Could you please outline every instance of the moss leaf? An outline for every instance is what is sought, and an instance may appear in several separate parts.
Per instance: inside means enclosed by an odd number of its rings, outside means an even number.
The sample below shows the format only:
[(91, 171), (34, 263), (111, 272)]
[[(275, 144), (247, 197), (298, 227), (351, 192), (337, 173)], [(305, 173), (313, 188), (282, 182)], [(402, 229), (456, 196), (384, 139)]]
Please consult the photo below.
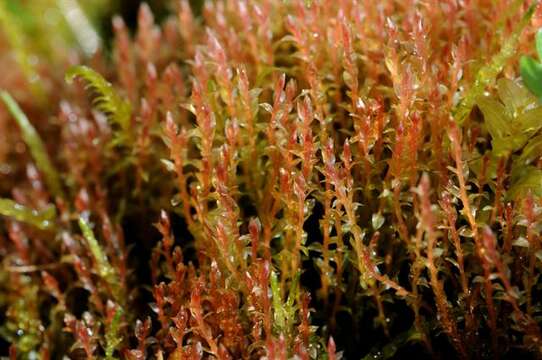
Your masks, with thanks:
[(484, 116), (484, 121), (489, 132), (493, 139), (497, 141), (512, 134), (511, 119), (506, 115), (506, 111), (504, 105), (492, 98), (484, 96), (477, 97), (477, 104)]
[(516, 161), (518, 166), (523, 166), (527, 165), (542, 156), (542, 135), (539, 135), (532, 138), (527, 144), (519, 157)]
[(500, 99), (501, 99), (510, 115), (512, 116), (524, 110), (529, 105), (537, 103), (537, 99), (524, 87), (509, 79), (505, 78), (500, 78), (497, 83), (497, 88)]
[(120, 127), (124, 136), (128, 137), (130, 129), (130, 123), (132, 110), (130, 103), (121, 97), (115, 90), (112, 84), (107, 81), (98, 73), (89, 67), (83, 66), (77, 66), (70, 69), (66, 74), (66, 80), (69, 84), (77, 77), (84, 79), (87, 83), (87, 88), (90, 88), (96, 95), (93, 102), (97, 110), (101, 111), (108, 116), (110, 121)]
[(525, 196), (530, 192), (536, 196), (542, 196), (542, 170), (531, 166), (524, 169), (516, 182), (515, 181), (508, 191), (506, 197), (509, 200), (513, 200), (519, 196), (521, 197)]
[(531, 109), (525, 112), (518, 116), (517, 121), (518, 125), (523, 133), (527, 134), (532, 135), (538, 131), (542, 126), (542, 107), (536, 107), (538, 108)]
[(486, 88), (494, 84), (497, 77), (501, 72), (508, 61), (512, 57), (516, 54), (516, 50), (519, 43), (520, 37), (524, 29), (529, 23), (534, 13), (536, 4), (531, 5), (515, 28), (512, 34), (503, 41), (500, 51), (493, 56), (487, 65), (480, 68), (477, 74), (474, 82), (470, 89), (466, 92), (462, 100), (454, 110), (454, 117), (458, 124), (462, 124), (466, 120), (475, 104), (478, 97), (482, 95)]
[(526, 87), (536, 96), (540, 99), (542, 96), (542, 65), (532, 58), (531, 57), (523, 56), (520, 60), (520, 71), (522, 79)]
[(0, 215), (6, 216), (18, 221), (32, 225), (43, 230), (52, 229), (54, 226), (54, 221), (56, 217), (56, 212), (54, 207), (52, 206), (45, 210), (41, 211), (34, 210), (17, 203), (13, 200), (0, 198)]

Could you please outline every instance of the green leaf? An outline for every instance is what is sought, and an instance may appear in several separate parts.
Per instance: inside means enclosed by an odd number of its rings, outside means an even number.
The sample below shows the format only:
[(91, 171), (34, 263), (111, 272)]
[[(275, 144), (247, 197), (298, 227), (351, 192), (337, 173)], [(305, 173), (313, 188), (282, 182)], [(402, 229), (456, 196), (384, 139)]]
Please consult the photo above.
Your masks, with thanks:
[(40, 229), (45, 230), (54, 228), (54, 221), (56, 217), (55, 207), (51, 206), (45, 210), (39, 211), (28, 208), (10, 199), (6, 199), (0, 198), (0, 215), (10, 217), (18, 221), (32, 225)]
[(536, 196), (542, 196), (542, 170), (531, 166), (525, 169), (523, 173), (515, 183), (511, 186), (506, 195), (507, 200), (511, 200), (525, 196), (530, 192)]
[(511, 116), (514, 116), (528, 106), (532, 104), (536, 104), (537, 100), (526, 88), (509, 79), (505, 78), (502, 78), (497, 81), (497, 88), (499, 96)]
[(110, 264), (106, 255), (94, 235), (89, 223), (81, 216), (79, 218), (79, 226), (87, 242), (88, 248), (94, 259), (95, 265), (95, 271), (109, 286), (112, 292), (113, 297), (117, 303), (122, 304), (125, 302), (125, 297), (123, 293), (118, 275), (114, 268)]
[(535, 40), (536, 44), (536, 48), (539, 61), (542, 61), (542, 28), (541, 28), (537, 31)]
[(477, 97), (477, 104), (484, 116), (484, 121), (489, 133), (494, 140), (498, 140), (503, 138), (512, 134), (512, 127), (511, 129), (512, 121), (506, 114), (505, 107), (501, 103), (490, 97), (484, 96)]
[(62, 197), (63, 194), (58, 174), (49, 158), (45, 147), (38, 133), (17, 103), (11, 96), (10, 94), (4, 91), (0, 91), (0, 97), (19, 126), (23, 140), (28, 147), (32, 156), (35, 161), (38, 168), (44, 176), (46, 184), (53, 195), (56, 196)]
[(535, 108), (527, 111), (518, 116), (517, 123), (523, 133), (530, 135), (536, 133), (542, 126), (542, 106)]
[(536, 96), (540, 99), (542, 98), (542, 65), (532, 58), (527, 56), (523, 56), (520, 60), (520, 72), (523, 82), (528, 89)]
[(110, 122), (119, 126), (124, 136), (129, 137), (131, 122), (131, 117), (132, 111), (130, 103), (124, 99), (116, 92), (111, 83), (107, 82), (101, 75), (89, 67), (83, 66), (77, 66), (70, 69), (66, 74), (66, 82), (71, 83), (76, 76), (84, 79), (87, 83), (87, 87), (93, 90), (97, 94), (93, 102), (97, 110), (101, 111), (109, 117)]
[(280, 288), (278, 281), (277, 275), (275, 272), (271, 272), (270, 282), (272, 294), (272, 298), (274, 318), (274, 323), (280, 332), (285, 328), (286, 322), (286, 316), (281, 295)]
[(521, 167), (527, 165), (542, 156), (542, 135), (538, 135), (529, 140), (518, 159), (514, 162)]
[(453, 111), (453, 116), (457, 123), (461, 125), (469, 115), (479, 96), (483, 95), (486, 87), (495, 83), (495, 79), (499, 75), (510, 58), (516, 55), (516, 51), (523, 29), (529, 24), (534, 12), (536, 4), (532, 4), (528, 9), (510, 36), (503, 41), (500, 51), (492, 57), (488, 64), (479, 69), (474, 82), (470, 89), (466, 92), (462, 100)]
[(497, 157), (506, 156), (522, 148), (526, 143), (528, 139), (527, 135), (519, 133), (520, 134), (514, 134), (503, 138), (492, 140), (492, 145), (493, 149), (492, 153)]
[(299, 292), (299, 286), (300, 272), (297, 272), (295, 276), (294, 276), (290, 285), (287, 302), (286, 303), (286, 309), (287, 309), (289, 314), (288, 314), (290, 318), (293, 318), (293, 312), (295, 308), (294, 306), (295, 302), (298, 298)]
[(109, 325), (107, 327), (105, 336), (106, 342), (105, 359), (110, 360), (117, 359), (113, 356), (115, 351), (118, 349), (123, 340), (122, 334), (120, 333), (121, 329), (122, 322), (121, 322), (124, 312), (121, 307), (117, 307)]

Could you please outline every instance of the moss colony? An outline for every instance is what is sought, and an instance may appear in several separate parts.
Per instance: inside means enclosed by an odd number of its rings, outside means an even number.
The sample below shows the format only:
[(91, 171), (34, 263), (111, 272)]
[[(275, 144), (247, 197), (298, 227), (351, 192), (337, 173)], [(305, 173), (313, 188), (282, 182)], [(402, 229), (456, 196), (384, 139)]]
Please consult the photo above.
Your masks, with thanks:
[[(107, 20), (108, 2), (43, 1), (1, 1), (0, 6), (0, 215), (0, 355), (14, 359), (240, 359), (537, 358), (542, 356), (542, 237), (542, 69), (535, 50), (542, 54), (542, 10), (535, 1), (519, 0), (335, 0), (229, 0), (190, 4), (187, 0), (162, 2), (159, 22), (148, 5), (142, 4), (133, 27), (119, 16)], [(99, 17), (112, 24), (112, 39), (98, 36), (94, 28)]]

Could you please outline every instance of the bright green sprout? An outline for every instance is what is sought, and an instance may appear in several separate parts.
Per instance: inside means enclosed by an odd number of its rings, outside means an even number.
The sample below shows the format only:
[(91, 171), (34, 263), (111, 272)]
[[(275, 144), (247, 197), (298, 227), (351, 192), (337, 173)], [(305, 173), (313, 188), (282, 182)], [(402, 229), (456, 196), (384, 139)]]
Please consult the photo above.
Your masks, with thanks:
[[(533, 94), (537, 96), (540, 101), (542, 101), (542, 64), (538, 61), (528, 56), (522, 56), (520, 60), (520, 71), (522, 79), (525, 85)], [(542, 60), (542, 28), (537, 31), (536, 37), (536, 49), (539, 60)]]
[(110, 121), (120, 127), (121, 132), (120, 136), (128, 137), (130, 127), (130, 123), (132, 111), (130, 103), (121, 97), (115, 90), (112, 84), (107, 81), (98, 73), (92, 69), (86, 66), (77, 66), (70, 69), (66, 74), (66, 82), (71, 83), (76, 76), (84, 79), (87, 83), (86, 89), (90, 89), (96, 93), (93, 103), (97, 110), (101, 111), (108, 116)]

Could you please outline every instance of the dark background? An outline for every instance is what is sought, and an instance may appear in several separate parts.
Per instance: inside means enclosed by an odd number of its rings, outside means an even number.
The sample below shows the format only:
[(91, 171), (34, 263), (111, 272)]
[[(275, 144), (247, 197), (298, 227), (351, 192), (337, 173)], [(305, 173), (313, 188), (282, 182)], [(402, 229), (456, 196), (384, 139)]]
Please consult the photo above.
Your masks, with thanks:
[[(158, 23), (172, 11), (168, 8), (176, 1), (158, 0), (149, 0), (145, 1), (139, 0), (116, 0), (111, 7), (100, 21), (99, 27), (104, 38), (108, 42), (112, 35), (112, 31), (111, 20), (114, 15), (118, 15), (122, 16), (126, 23), (133, 32), (136, 29), (138, 9), (143, 2), (148, 4), (152, 10), (156, 20)], [(193, 11), (196, 15), (200, 14), (203, 4), (203, 0), (191, 0), (189, 1)]]

